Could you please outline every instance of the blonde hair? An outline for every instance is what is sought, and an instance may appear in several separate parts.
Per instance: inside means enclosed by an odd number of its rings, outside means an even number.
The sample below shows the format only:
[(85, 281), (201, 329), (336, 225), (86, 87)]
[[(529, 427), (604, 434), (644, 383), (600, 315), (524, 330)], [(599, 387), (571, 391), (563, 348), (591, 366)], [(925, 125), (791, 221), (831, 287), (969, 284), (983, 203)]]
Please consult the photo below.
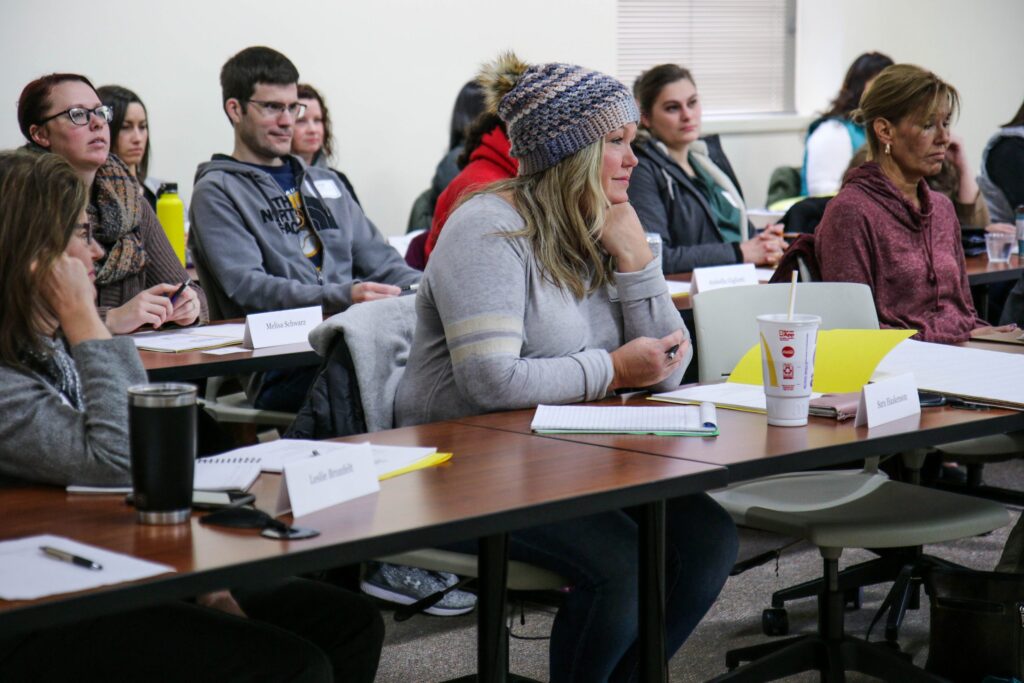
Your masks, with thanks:
[(601, 181), (604, 140), (600, 139), (543, 171), (498, 182), (487, 187), (483, 193), (510, 193), (515, 207), (524, 220), (526, 226), (520, 231), (504, 234), (509, 238), (523, 237), (529, 241), (543, 276), (553, 284), (569, 291), (578, 299), (615, 280), (611, 256), (602, 248), (600, 240), (608, 205)]
[(873, 126), (875, 120), (882, 118), (895, 125), (908, 115), (919, 116), (923, 119), (931, 118), (942, 103), (948, 104), (951, 116), (959, 111), (959, 93), (954, 87), (931, 72), (912, 64), (895, 64), (882, 70), (861, 98), (859, 108), (851, 112), (852, 119), (865, 128), (871, 160), (881, 157), (881, 145)]

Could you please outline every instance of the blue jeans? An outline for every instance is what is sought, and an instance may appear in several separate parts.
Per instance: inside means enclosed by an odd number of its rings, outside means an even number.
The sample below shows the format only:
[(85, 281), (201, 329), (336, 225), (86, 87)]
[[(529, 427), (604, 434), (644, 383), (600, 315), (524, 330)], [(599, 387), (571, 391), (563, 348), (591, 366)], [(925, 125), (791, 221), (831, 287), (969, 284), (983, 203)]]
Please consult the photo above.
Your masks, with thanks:
[[(629, 681), (637, 679), (638, 591), (638, 525), (626, 512), (614, 511), (514, 532), (509, 535), (509, 558), (549, 569), (568, 579), (572, 587), (554, 621), (550, 644), (550, 680), (554, 683), (570, 682)], [(666, 656), (671, 657), (680, 647), (715, 601), (735, 561), (738, 545), (736, 529), (729, 515), (705, 493), (666, 501)], [(458, 550), (475, 552), (475, 543), (458, 544)]]

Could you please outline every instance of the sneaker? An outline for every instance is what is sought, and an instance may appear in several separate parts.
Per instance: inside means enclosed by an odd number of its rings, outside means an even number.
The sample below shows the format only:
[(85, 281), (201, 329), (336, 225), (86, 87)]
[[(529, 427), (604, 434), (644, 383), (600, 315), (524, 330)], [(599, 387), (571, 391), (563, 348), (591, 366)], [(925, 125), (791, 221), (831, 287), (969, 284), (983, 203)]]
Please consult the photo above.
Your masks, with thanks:
[[(406, 605), (412, 604), (435, 593), (442, 591), (458, 582), (459, 578), (454, 574), (386, 563), (369, 563), (368, 568), (369, 572), (360, 584), (362, 591), (369, 595), (385, 601)], [(454, 616), (471, 612), (475, 606), (476, 598), (474, 594), (461, 590), (453, 590), (432, 606), (425, 609), (426, 613), (441, 616)]]

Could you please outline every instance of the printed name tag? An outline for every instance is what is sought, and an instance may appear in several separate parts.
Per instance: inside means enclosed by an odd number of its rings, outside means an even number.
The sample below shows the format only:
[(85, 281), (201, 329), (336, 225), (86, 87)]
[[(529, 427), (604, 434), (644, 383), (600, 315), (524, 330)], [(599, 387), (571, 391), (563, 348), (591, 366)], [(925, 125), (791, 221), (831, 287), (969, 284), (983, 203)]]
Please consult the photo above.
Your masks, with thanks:
[(323, 321), (322, 310), (318, 305), (311, 307), (247, 315), (242, 346), (248, 349), (257, 349), (274, 346), (305, 342), (310, 332)]
[(291, 511), (294, 517), (300, 517), (337, 504), (378, 491), (380, 487), (374, 463), (374, 457), (369, 443), (363, 443), (329, 453), (284, 464), (282, 471), (283, 477), (275, 509), (274, 517)]
[(921, 408), (914, 373), (906, 373), (865, 385), (862, 390), (854, 426), (866, 425), (870, 428), (906, 417), (920, 414)]
[(321, 179), (313, 181), (317, 192), (323, 199), (332, 199), (342, 197), (342, 191), (340, 185), (335, 181), (328, 179)]
[(693, 271), (691, 282), (691, 294), (709, 291), (721, 288), (738, 286), (759, 285), (755, 266), (750, 263), (733, 265), (703, 268), (698, 268)]

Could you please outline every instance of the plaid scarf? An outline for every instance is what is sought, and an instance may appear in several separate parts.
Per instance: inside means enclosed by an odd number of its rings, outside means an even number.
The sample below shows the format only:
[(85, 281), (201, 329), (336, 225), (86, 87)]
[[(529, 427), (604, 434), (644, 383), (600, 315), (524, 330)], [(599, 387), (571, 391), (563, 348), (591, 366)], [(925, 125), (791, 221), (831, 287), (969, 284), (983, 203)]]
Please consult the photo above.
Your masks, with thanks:
[(96, 285), (104, 285), (118, 282), (142, 270), (146, 263), (146, 254), (138, 226), (143, 202), (137, 181), (131, 175), (126, 165), (114, 155), (110, 155), (106, 163), (97, 171), (92, 187), (92, 200), (88, 207), (88, 216), (95, 237), (108, 252), (97, 268)]
[(42, 336), (40, 351), (23, 351), (21, 359), (26, 366), (39, 374), (47, 383), (58, 391), (64, 400), (76, 410), (83, 411), (84, 405), (79, 376), (74, 361), (68, 352), (62, 340)]

